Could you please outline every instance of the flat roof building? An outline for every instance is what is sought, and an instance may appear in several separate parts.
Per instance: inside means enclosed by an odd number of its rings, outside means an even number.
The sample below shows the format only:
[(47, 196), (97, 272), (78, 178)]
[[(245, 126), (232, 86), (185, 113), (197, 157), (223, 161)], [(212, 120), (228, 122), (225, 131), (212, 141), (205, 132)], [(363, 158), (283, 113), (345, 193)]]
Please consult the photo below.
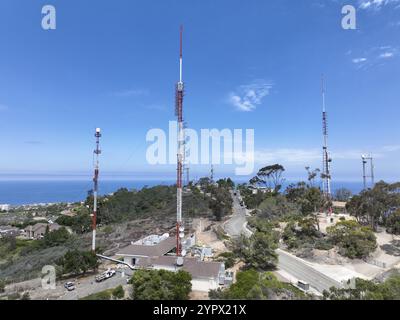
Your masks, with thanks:
[(216, 289), (224, 284), (225, 268), (224, 264), (220, 262), (205, 262), (197, 258), (187, 257), (183, 257), (184, 261), (183, 266), (177, 266), (177, 258), (175, 254), (176, 244), (176, 239), (173, 237), (168, 237), (153, 245), (135, 244), (130, 245), (120, 250), (116, 255), (123, 257), (125, 263), (137, 269), (164, 270), (175, 272), (182, 270), (191, 274), (192, 278), (192, 290), (207, 292), (212, 289)]

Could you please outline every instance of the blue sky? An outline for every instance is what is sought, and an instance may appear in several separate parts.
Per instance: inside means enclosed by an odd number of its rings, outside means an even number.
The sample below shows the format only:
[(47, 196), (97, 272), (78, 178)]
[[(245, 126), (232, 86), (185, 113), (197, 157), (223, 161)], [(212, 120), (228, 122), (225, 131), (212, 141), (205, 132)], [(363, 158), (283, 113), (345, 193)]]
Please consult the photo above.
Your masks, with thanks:
[[(174, 85), (178, 78), (179, 24), (184, 23), (184, 78), (186, 85), (185, 118), (190, 128), (255, 129), (256, 167), (277, 162), (285, 165), (288, 179), (305, 177), (304, 166), (321, 167), (321, 73), (327, 78), (327, 107), (329, 114), (330, 147), (333, 158), (332, 174), (334, 180), (361, 180), (361, 154), (372, 152), (376, 158), (376, 173), (378, 178), (397, 181), (400, 177), (400, 129), (399, 125), (400, 75), (400, 0), (369, 0), (351, 1), (305, 0), (243, 1), (237, 0), (171, 1), (103, 1), (51, 0), (43, 1), (5, 0), (0, 2), (0, 38), (3, 46), (0, 52), (0, 173), (3, 178), (19, 175), (87, 174), (92, 171), (93, 132), (97, 126), (103, 129), (101, 165), (103, 174), (111, 178), (129, 173), (129, 178), (174, 177), (174, 166), (149, 166), (145, 159), (147, 131), (152, 128), (168, 129), (168, 121), (174, 120)], [(41, 7), (47, 4), (54, 5), (57, 11), (57, 30), (45, 31), (41, 28)], [(357, 9), (357, 30), (342, 30), (341, 25), (343, 4), (353, 4)], [(219, 165), (216, 169), (218, 175), (232, 174), (232, 168)], [(194, 177), (200, 176), (209, 169), (201, 166), (192, 168)]]

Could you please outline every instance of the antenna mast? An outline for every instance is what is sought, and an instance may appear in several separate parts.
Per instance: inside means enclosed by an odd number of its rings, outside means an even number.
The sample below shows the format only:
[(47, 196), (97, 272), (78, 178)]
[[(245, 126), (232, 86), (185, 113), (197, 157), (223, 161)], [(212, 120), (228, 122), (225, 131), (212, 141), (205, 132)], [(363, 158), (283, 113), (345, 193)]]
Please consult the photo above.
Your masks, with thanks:
[(182, 249), (181, 242), (184, 236), (184, 228), (182, 222), (182, 181), (183, 171), (184, 149), (185, 138), (184, 137), (183, 108), (184, 87), (183, 78), (183, 54), (182, 50), (183, 30), (183, 26), (181, 26), (180, 31), (180, 60), (179, 62), (180, 66), (179, 81), (176, 85), (176, 114), (178, 122), (178, 138), (177, 151), (178, 149), (177, 158), (177, 211), (176, 234), (176, 254), (178, 258), (182, 256)]
[(93, 205), (93, 213), (91, 214), (92, 220), (92, 228), (93, 232), (92, 237), (92, 251), (95, 252), (96, 248), (96, 239), (97, 207), (98, 186), (99, 166), (99, 156), (101, 153), (100, 147), (99, 146), (101, 134), (101, 130), (100, 128), (96, 128), (95, 136), (96, 138), (96, 148), (94, 151), (95, 158), (94, 163), (94, 176), (93, 181), (94, 185), (93, 196), (94, 200)]
[[(367, 190), (367, 178), (371, 178), (371, 188), (373, 188), (375, 184), (374, 164), (374, 160), (372, 155), (362, 155), (363, 173), (363, 180), (364, 190)], [(370, 162), (370, 176), (367, 175), (366, 170), (367, 164), (369, 160)]]
[(322, 175), (323, 183), (323, 191), (325, 196), (327, 200), (331, 200), (331, 175), (330, 168), (332, 160), (329, 153), (328, 148), (328, 122), (325, 101), (325, 83), (324, 76), (322, 76), (322, 103), (323, 115), (322, 113), (323, 121), (323, 171)]

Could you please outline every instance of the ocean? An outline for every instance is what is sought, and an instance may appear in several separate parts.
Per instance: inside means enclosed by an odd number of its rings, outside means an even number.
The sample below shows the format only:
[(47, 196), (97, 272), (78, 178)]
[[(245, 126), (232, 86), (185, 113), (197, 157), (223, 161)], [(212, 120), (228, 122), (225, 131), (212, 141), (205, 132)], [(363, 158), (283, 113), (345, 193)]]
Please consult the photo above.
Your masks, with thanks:
[[(85, 200), (89, 190), (92, 190), (92, 182), (83, 180), (26, 180), (16, 180), (12, 181), (0, 181), (0, 204), (20, 205), (27, 204), (47, 203), (70, 202), (76, 202)], [(136, 189), (140, 189), (146, 186), (167, 185), (174, 185), (173, 181), (150, 180), (146, 181), (131, 180), (129, 181), (115, 180), (103, 181), (99, 185), (99, 193), (103, 195), (114, 192), (121, 188)], [(346, 188), (350, 190), (355, 194), (359, 193), (363, 189), (362, 182), (338, 182), (332, 182), (332, 187), (333, 191), (339, 188)], [(285, 187), (291, 183), (286, 181)]]

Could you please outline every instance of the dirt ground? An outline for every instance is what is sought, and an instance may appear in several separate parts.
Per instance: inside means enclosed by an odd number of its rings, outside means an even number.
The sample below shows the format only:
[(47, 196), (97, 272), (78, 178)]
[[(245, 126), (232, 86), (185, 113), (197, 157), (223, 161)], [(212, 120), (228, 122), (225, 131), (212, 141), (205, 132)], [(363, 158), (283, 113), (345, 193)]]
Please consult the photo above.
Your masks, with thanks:
[[(385, 230), (381, 230), (376, 233), (378, 247), (370, 257), (364, 260), (358, 259), (349, 259), (342, 256), (334, 249), (328, 251), (314, 250), (312, 252), (312, 257), (305, 259), (312, 263), (322, 272), (329, 274), (334, 278), (340, 278), (340, 274), (353, 274), (360, 277), (368, 279), (372, 279), (377, 277), (381, 274), (400, 267), (400, 236), (389, 235)], [(321, 223), (321, 231), (326, 230), (327, 227), (333, 224), (322, 217), (320, 221)], [(336, 224), (337, 215), (334, 220)], [(349, 216), (345, 216), (347, 221)]]
[(219, 240), (215, 232), (213, 231), (219, 224), (211, 221), (205, 218), (198, 219), (193, 219), (193, 227), (195, 231), (198, 246), (199, 245), (206, 245), (212, 248), (214, 252), (214, 257), (221, 253), (226, 251), (227, 249), (223, 241)]
[(189, 299), (192, 300), (209, 300), (209, 297), (207, 292), (193, 291), (192, 291), (189, 296)]

